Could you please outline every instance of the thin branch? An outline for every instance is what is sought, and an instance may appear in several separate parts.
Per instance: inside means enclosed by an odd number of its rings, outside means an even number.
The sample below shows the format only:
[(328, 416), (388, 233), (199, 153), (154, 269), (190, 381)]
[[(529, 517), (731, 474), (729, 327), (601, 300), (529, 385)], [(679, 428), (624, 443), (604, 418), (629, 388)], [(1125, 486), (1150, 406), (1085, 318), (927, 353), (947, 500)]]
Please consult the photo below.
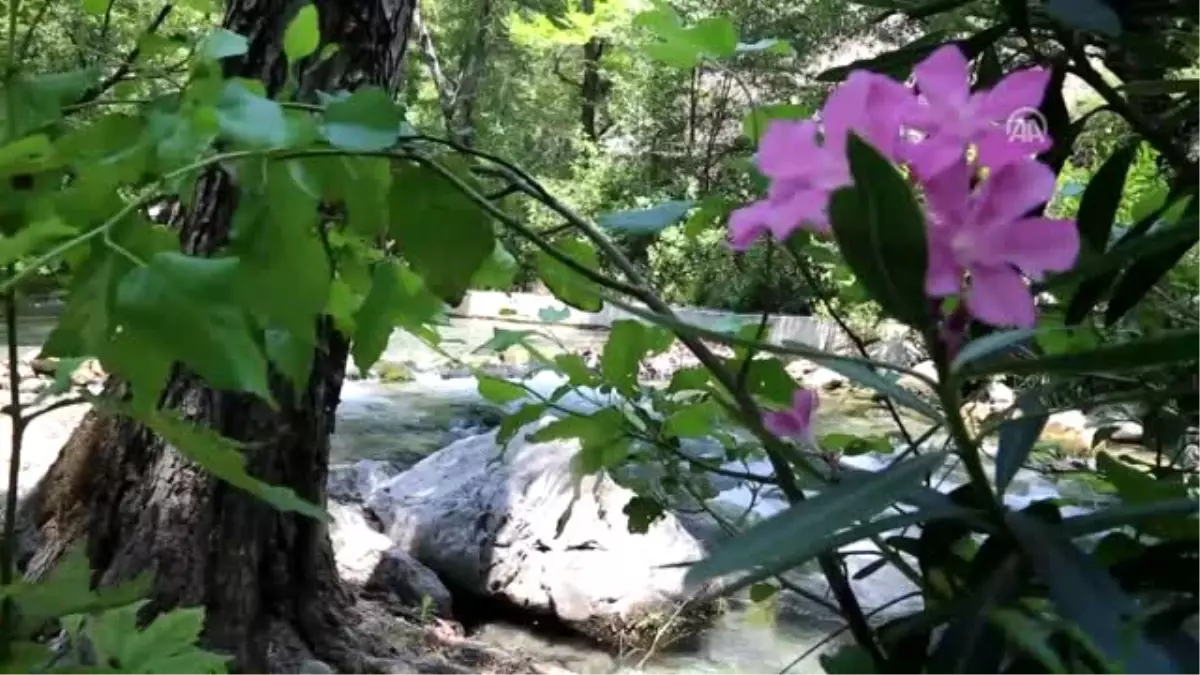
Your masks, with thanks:
[[(870, 355), (866, 344), (849, 325), (836, 309), (832, 301), (832, 294), (825, 289), (823, 284), (817, 277), (808, 264), (792, 247), (785, 246), (795, 262), (806, 282), (816, 294), (818, 299), (839, 327), (850, 339), (861, 356), (866, 359), (870, 359)], [(884, 397), (883, 402), (892, 419), (899, 429), (906, 442), (911, 447), (915, 447), (913, 439), (897, 409), (889, 397)]]
[[(86, 104), (98, 98), (125, 78), (141, 53), (140, 43), (132, 49), (114, 72), (100, 83), (85, 91), (75, 105)], [(153, 34), (157, 31), (173, 9), (173, 5), (167, 4), (162, 7), (146, 29), (145, 35)]]

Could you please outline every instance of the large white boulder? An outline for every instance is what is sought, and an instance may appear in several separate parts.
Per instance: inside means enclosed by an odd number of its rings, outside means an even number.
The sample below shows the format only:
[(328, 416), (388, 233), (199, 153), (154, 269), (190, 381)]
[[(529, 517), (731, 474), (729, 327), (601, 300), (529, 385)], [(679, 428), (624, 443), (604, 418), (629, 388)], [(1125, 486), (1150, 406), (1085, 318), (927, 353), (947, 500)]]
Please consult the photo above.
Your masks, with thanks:
[(600, 640), (621, 635), (628, 626), (643, 626), (685, 599), (684, 568), (662, 566), (701, 559), (704, 547), (671, 514), (655, 522), (645, 534), (629, 533), (624, 508), (635, 494), (603, 474), (574, 479), (570, 462), (580, 447), (574, 439), (537, 443), (525, 440), (527, 434), (551, 421), (548, 417), (521, 430), (502, 454), (493, 433), (463, 439), (437, 452), (373, 490), (366, 505), (382, 522), (387, 536), (457, 590), (500, 599), (535, 612), (553, 615)]

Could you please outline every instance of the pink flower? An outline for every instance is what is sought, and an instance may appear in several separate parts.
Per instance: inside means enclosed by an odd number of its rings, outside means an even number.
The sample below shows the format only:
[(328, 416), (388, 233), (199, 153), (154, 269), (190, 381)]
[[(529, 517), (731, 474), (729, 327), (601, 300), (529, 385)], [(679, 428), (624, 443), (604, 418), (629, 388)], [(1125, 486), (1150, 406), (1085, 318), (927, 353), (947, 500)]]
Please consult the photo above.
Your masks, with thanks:
[(784, 242), (796, 229), (805, 228), (824, 234), (830, 230), (827, 208), (831, 192), (852, 183), (846, 155), (847, 138), (850, 131), (858, 133), (889, 157), (895, 157), (901, 140), (901, 117), (912, 102), (912, 92), (889, 78), (865, 71), (856, 71), (830, 96), (820, 115), (824, 123), (823, 132), (815, 121), (772, 120), (762, 138), (755, 159), (759, 171), (771, 181), (766, 198), (734, 211), (730, 217), (730, 244), (736, 250), (745, 250), (761, 236), (769, 234)]
[(929, 255), (925, 290), (931, 297), (943, 297), (961, 292), (964, 274), (969, 275), (965, 300), (969, 313), (979, 320), (994, 326), (1032, 327), (1037, 321), (1033, 297), (1021, 273), (1037, 281), (1046, 272), (1072, 268), (1081, 244), (1075, 222), (1025, 216), (1050, 198), (1055, 186), (1054, 173), (1036, 160), (1007, 165), (995, 170), (974, 191), (971, 186), (972, 172), (963, 159), (925, 184), (930, 217), (928, 231)]
[(764, 413), (763, 422), (768, 431), (781, 438), (796, 438), (808, 444), (813, 444), (812, 420), (819, 405), (817, 391), (799, 387), (794, 393), (791, 409), (781, 411)]
[(935, 51), (913, 69), (920, 95), (917, 105), (909, 107), (905, 121), (910, 127), (926, 134), (926, 139), (907, 148), (906, 158), (920, 177), (929, 178), (949, 168), (965, 156), (968, 146), (975, 145), (978, 152), (977, 163), (994, 169), (1029, 158), (1048, 149), (1051, 141), (1044, 135), (1012, 135), (1007, 127), (1011, 117), (1035, 110), (1041, 103), (1051, 74), (1040, 67), (1012, 72), (988, 91), (970, 92), (970, 71), (968, 61), (956, 45), (947, 45)]

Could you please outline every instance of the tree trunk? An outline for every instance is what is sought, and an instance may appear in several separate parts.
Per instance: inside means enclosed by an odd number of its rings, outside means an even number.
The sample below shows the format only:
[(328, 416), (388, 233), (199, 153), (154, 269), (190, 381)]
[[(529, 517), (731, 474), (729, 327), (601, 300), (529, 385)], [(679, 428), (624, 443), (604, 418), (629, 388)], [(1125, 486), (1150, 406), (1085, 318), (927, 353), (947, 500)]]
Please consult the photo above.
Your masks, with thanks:
[[(598, 110), (604, 95), (602, 78), (600, 71), (600, 63), (605, 47), (604, 41), (597, 37), (592, 37), (583, 46), (583, 74), (581, 88), (581, 106), (580, 117), (581, 125), (586, 136), (590, 141), (595, 142), (599, 139), (600, 133), (597, 122)], [(594, 0), (581, 0), (581, 11), (586, 14), (594, 14)]]
[[(203, 605), (207, 610), (206, 645), (232, 655), (237, 671), (267, 672), (269, 647), (275, 649), (282, 634), (291, 642), (298, 638), (313, 654), (350, 672), (362, 672), (361, 653), (346, 625), (352, 598), (341, 589), (326, 526), (303, 516), (278, 512), (247, 494), (215, 480), (145, 428), (130, 419), (104, 416), (93, 410), (76, 429), (26, 507), (41, 544), (26, 567), (27, 578), (40, 578), (74, 542), (85, 540), (98, 586), (118, 583), (150, 570), (156, 575), (148, 612), (155, 613), (179, 606)], [(257, 444), (247, 459), (250, 473), (270, 483), (291, 487), (303, 498), (324, 504), (329, 448), (349, 347), (327, 319), (321, 321), (310, 383), (302, 396), (293, 397), (282, 380), (273, 383), (282, 410), (274, 411), (250, 395), (213, 390), (178, 369), (164, 395), (164, 404), (232, 439)], [(335, 56), (302, 72), (299, 97), (311, 99), (317, 89), (331, 90), (373, 84), (393, 91), (398, 87), (414, 0), (317, 0), (323, 39), (341, 45)], [(260, 78), (273, 93), (283, 87), (286, 71), (281, 35), (297, 5), (289, 0), (228, 0), (224, 26), (249, 38), (250, 50), (229, 74)], [(188, 253), (206, 256), (226, 241), (237, 194), (226, 174), (207, 175), (198, 186), (195, 207), (181, 224), (181, 243)], [(106, 389), (115, 394), (122, 386), (111, 381)]]
[(473, 38), (461, 54), (458, 65), (458, 81), (454, 102), (454, 114), (451, 133), (451, 137), (467, 147), (474, 147), (476, 138), (475, 112), (478, 102), (478, 96), (486, 66), (493, 28), (494, 0), (478, 0)]

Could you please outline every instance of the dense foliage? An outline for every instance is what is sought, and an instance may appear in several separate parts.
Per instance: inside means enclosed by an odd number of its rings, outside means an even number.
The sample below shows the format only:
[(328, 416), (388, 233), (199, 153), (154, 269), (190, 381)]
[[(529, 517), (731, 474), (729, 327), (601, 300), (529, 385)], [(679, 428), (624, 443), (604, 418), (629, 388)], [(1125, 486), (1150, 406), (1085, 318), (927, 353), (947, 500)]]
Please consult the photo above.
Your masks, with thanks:
[[(282, 373), (299, 390), (310, 375), (318, 317), (331, 316), (363, 370), (378, 360), (393, 329), (403, 329), (436, 346), (444, 312), (473, 288), (545, 287), (560, 303), (589, 312), (611, 303), (640, 318), (616, 323), (595, 368), (576, 355), (542, 356), (523, 332), (497, 331), (487, 348), (529, 350), (539, 368), (561, 372), (570, 383), (545, 398), (515, 382), (480, 375), (480, 394), (504, 404), (532, 396), (497, 432), (502, 442), (549, 410), (564, 414), (535, 439), (578, 438), (578, 472), (607, 471), (639, 492), (626, 509), (635, 532), (682, 505), (704, 508), (720, 477), (778, 488), (792, 506), (772, 519), (733, 521), (714, 513), (733, 538), (690, 572), (696, 582), (718, 577), (764, 601), (788, 584), (782, 572), (816, 559), (854, 642), (822, 658), (828, 672), (1193, 672), (1196, 640), (1181, 627), (1196, 613), (1196, 476), (1178, 466), (1197, 418), (1197, 314), (1196, 9), (1188, 4), (866, 0), (850, 9), (839, 3), (654, 3), (427, 2), (413, 25), (422, 49), (402, 102), (371, 86), (300, 102), (251, 80), (226, 77), (220, 64), (247, 52), (247, 37), (216, 27), (205, 3), (150, 11), (143, 2), (20, 3), (8, 0), (0, 155), (0, 222), (14, 429), (13, 486), (23, 429), (55, 404), (22, 403), (16, 368), (17, 299), (41, 275), (60, 275), (67, 303), (42, 352), (68, 364), (92, 357), (128, 386), (129, 398), (79, 393), (93, 405), (136, 418), (216, 477), (279, 508), (326, 519), (323, 508), (246, 473), (244, 448), (161, 406), (163, 387), (180, 364), (217, 389), (250, 392), (272, 402), (269, 373)], [(780, 134), (823, 108), (834, 85), (874, 71), (900, 89), (915, 66), (948, 49), (966, 57), (976, 94), (1035, 67), (1046, 76), (1034, 106), (1053, 144), (1021, 154), (1058, 187), (1003, 223), (1068, 222), (1077, 254), (1030, 266), (1036, 241), (980, 268), (943, 236), (925, 160), (890, 152), (864, 121), (830, 116), (806, 147), (846, 174), (823, 188), (829, 227), (795, 231), (801, 220), (762, 222), (729, 235), (730, 213), (752, 202), (786, 199), (826, 178), (791, 153), (786, 168), (769, 159)], [(197, 647), (204, 608), (179, 608), (138, 625), (145, 583), (95, 590), (81, 551), (37, 584), (14, 579), (15, 490), (9, 488), (0, 571), (4, 588), (3, 663), (22, 672), (213, 672), (226, 660)], [(1004, 500), (1008, 484), (1030, 457), (1050, 413), (1100, 402), (1140, 403), (1155, 452), (1151, 461), (1100, 455), (1087, 474), (1106, 499), (1089, 513), (1064, 513), (1067, 497), (1012, 509)], [(790, 356), (814, 361), (874, 391), (898, 423), (894, 439), (810, 434), (819, 405), (784, 368)], [(219, 170), (237, 183), (233, 239), (211, 258), (184, 255), (172, 227), (150, 218), (150, 207), (177, 201), (188, 209), (202, 183)], [(881, 624), (866, 615), (839, 558), (838, 547), (863, 539), (921, 589), (922, 609)], [(768, 313), (822, 311), (856, 335), (854, 356), (764, 340)], [(857, 332), (880, 316), (904, 322), (934, 362), (937, 378), (871, 359)], [(994, 266), (1029, 296), (1017, 319), (927, 281), (932, 265), (977, 292)], [(285, 52), (293, 75), (338, 49), (322, 41), (315, 7), (301, 4), (286, 25)], [(1001, 375), (1023, 383), (1016, 405), (981, 426), (966, 421), (962, 394)], [(800, 79), (824, 45), (863, 35), (906, 43), (895, 50)], [(764, 320), (718, 332), (679, 321), (671, 301), (762, 311)], [(679, 342), (699, 361), (658, 389), (637, 382), (639, 362)], [(597, 412), (562, 410), (560, 399), (576, 388), (609, 394)], [(872, 473), (837, 464), (837, 456), (884, 450), (888, 466)], [(949, 461), (966, 467), (966, 480), (945, 495), (926, 483)], [(73, 637), (56, 653), (41, 637), (54, 619)], [(680, 448), (701, 439), (720, 448), (719, 456), (698, 459)], [(759, 459), (770, 472), (729, 474), (726, 463)], [(1087, 84), (1099, 100), (1067, 101), (1074, 77)], [(906, 429), (902, 409), (933, 425), (921, 438)], [(961, 157), (984, 155), (981, 137), (965, 137)], [(926, 384), (928, 396), (897, 385), (900, 373)], [(1004, 120), (979, 118), (977, 132), (1007, 131)]]

